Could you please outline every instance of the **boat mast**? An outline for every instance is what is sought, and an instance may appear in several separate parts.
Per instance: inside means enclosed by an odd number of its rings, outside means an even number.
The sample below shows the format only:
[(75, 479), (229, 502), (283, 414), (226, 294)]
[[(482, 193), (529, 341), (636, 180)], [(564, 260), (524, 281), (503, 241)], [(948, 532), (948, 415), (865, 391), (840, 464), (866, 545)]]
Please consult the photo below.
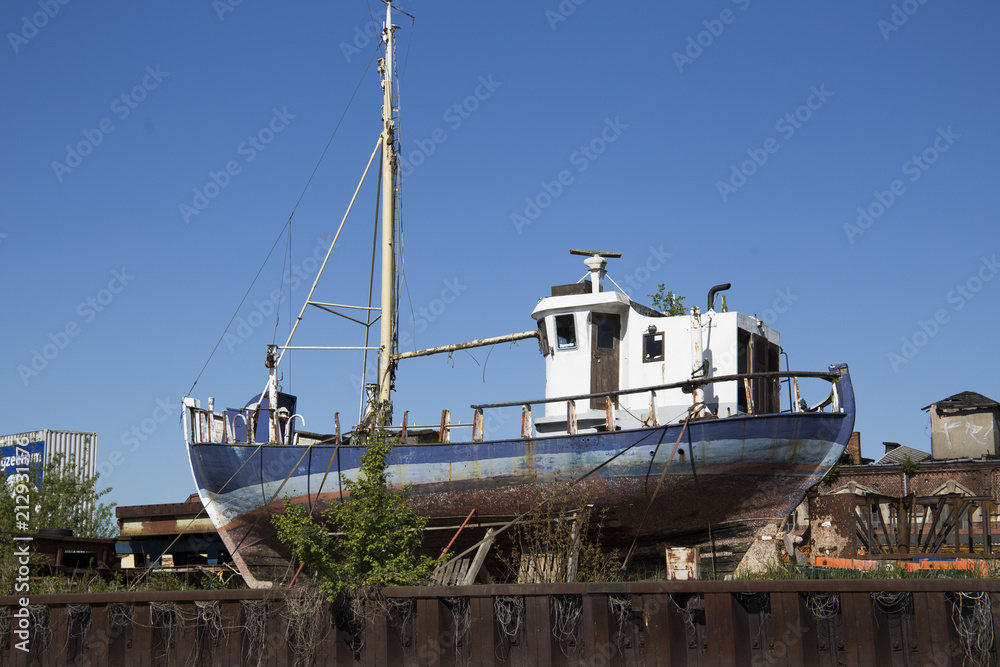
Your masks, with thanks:
[(386, 18), (382, 37), (385, 44), (385, 56), (381, 63), (382, 83), (384, 94), (383, 106), (381, 219), (382, 231), (382, 250), (381, 315), (378, 390), (378, 403), (387, 421), (391, 420), (390, 392), (392, 384), (394, 368), (394, 338), (395, 314), (394, 292), (395, 278), (394, 245), (395, 219), (395, 166), (396, 162), (393, 111), (393, 77), (394, 27), (392, 23), (392, 6), (390, 0), (387, 3)]

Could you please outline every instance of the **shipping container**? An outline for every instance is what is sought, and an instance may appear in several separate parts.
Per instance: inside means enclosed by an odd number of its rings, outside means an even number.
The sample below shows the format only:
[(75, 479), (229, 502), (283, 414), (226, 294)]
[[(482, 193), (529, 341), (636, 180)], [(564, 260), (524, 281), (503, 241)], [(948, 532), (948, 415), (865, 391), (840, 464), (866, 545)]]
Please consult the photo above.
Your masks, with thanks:
[(82, 477), (95, 475), (97, 468), (97, 433), (91, 433), (44, 429), (36, 431), (0, 436), (0, 468), (5, 476), (13, 474), (18, 466), (48, 464), (55, 455), (61, 453), (64, 460), (74, 459), (77, 463)]

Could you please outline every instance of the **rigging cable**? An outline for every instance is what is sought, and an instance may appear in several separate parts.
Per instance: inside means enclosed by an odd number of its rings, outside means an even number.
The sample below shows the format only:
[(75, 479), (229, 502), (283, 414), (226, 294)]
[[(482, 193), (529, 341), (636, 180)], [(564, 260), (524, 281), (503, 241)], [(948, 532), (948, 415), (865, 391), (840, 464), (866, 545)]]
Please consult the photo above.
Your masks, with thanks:
[[(532, 508), (516, 516), (495, 531), (492, 537), (495, 538), (521, 522), (526, 518), (546, 505), (554, 501), (561, 496), (568, 493), (571, 489), (582, 482), (632, 449), (641, 445), (649, 438), (653, 436), (653, 431), (640, 438), (635, 442), (625, 447), (604, 461), (572, 481), (567, 485), (542, 500)], [(455, 561), (477, 550), (484, 539), (471, 546), (464, 551), (453, 556), (451, 560)], [(662, 438), (667, 429), (663, 428), (660, 437)]]
[(291, 246), (291, 226), (289, 220), (288, 231), (288, 235), (286, 239), (286, 249), (281, 270), (279, 277), (279, 303), (275, 310), (275, 320), (274, 329), (272, 337), (272, 344), (276, 344), (276, 336), (280, 318), (280, 295), (284, 285), (284, 280), (285, 268), (288, 264), (290, 260)]
[(374, 274), (379, 235), (379, 229), (381, 197), (381, 186), (383, 175), (382, 162), (380, 160), (376, 191), (375, 222), (373, 226), (373, 239), (370, 274), (369, 289), (366, 316), (364, 347), (362, 362), (361, 381), (362, 388), (360, 400), (358, 424), (364, 420), (364, 413), (367, 400), (367, 392), (366, 383), (367, 377), (368, 349), (370, 337), (370, 326), (379, 319), (371, 320), (374, 283)]
[[(171, 543), (161, 553), (166, 554), (177, 543), (202, 515), (207, 513), (207, 507), (203, 504), (201, 509), (195, 517), (191, 519), (186, 527), (180, 531)], [(263, 443), (260, 443), (250, 455), (220, 488), (217, 494), (221, 494), (225, 490), (228, 485), (240, 472), (261, 450)], [(152, 571), (155, 564), (151, 563), (143, 572), (143, 573), (130, 584), (131, 589), (135, 591), (144, 577)]]
[(321, 155), (292, 210), (287, 221), (279, 233), (265, 259), (219, 338), (209, 356), (186, 395), (190, 396), (232, 324), (249, 295), (274, 250), (286, 229), (290, 229), (292, 219), (305, 193), (312, 181), (353, 101), (364, 79), (368, 72), (378, 50), (376, 48), (364, 71)]
[[(651, 498), (642, 516), (633, 542), (622, 563), (621, 569), (624, 571), (632, 555), (638, 541), (643, 525), (657, 495), (661, 487), (667, 472), (674, 457), (677, 452), (680, 442), (687, 428), (689, 422), (695, 410), (695, 405), (689, 411), (674, 446), (673, 450), (667, 460)], [(693, 461), (693, 452), (691, 457)]]

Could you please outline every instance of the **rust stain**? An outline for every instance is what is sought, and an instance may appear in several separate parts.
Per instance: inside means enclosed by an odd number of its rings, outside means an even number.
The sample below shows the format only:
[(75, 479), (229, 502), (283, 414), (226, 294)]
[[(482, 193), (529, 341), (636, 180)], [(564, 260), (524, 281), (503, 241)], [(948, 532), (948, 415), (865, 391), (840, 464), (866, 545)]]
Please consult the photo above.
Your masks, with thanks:
[(124, 537), (159, 535), (173, 535), (179, 533), (216, 533), (216, 528), (209, 517), (196, 518), (192, 516), (191, 518), (172, 518), (140, 521), (132, 520), (123, 521), (120, 528), (120, 535)]
[(537, 475), (537, 453), (535, 440), (531, 439), (525, 442), (524, 457), (524, 473), (534, 476)]

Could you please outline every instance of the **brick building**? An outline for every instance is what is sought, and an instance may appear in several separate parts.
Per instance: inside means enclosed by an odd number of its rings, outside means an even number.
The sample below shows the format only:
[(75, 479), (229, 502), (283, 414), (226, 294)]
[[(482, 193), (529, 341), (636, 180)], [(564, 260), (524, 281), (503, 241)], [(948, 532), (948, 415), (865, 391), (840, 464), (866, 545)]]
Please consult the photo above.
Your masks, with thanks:
[[(932, 453), (890, 442), (884, 443), (885, 453), (878, 461), (861, 457), (861, 433), (854, 432), (839, 464), (814, 490), (821, 496), (844, 493), (862, 494), (871, 493), (893, 497), (908, 495), (929, 496), (951, 493), (973, 496), (988, 496), (1000, 501), (1000, 403), (974, 392), (963, 392), (931, 404), (922, 409), (930, 412), (932, 439)], [(799, 526), (807, 520), (807, 503), (803, 503), (796, 511)]]

